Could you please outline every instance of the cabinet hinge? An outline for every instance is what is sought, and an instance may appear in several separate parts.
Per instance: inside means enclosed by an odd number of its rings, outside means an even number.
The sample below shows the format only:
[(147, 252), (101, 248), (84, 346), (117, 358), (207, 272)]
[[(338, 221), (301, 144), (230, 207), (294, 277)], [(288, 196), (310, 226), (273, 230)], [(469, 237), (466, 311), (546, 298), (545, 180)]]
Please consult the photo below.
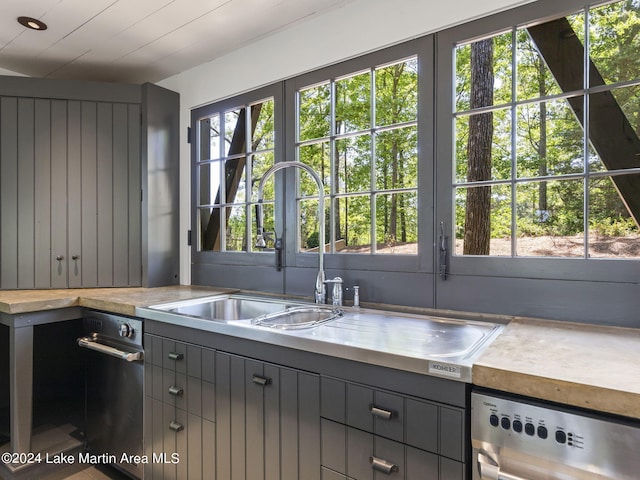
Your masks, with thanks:
[(192, 245), (192, 231), (190, 230), (188, 230), (187, 235), (187, 245), (190, 246)]
[(192, 143), (192, 139), (191, 137), (192, 131), (191, 127), (188, 126), (187, 129), (187, 143), (191, 144)]

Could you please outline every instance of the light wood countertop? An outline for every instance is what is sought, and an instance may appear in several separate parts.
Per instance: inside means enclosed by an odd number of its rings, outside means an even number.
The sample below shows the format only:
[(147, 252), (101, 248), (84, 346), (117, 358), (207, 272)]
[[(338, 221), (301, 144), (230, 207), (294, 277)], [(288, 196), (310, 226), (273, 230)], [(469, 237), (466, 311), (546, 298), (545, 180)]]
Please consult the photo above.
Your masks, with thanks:
[(634, 418), (640, 418), (640, 329), (599, 326), (583, 324), (532, 319), (515, 318), (483, 353), (475, 363), (472, 370), (473, 384), (517, 394)]
[(135, 316), (135, 307), (142, 307), (156, 304), (200, 297), (229, 292), (234, 290), (210, 287), (190, 286), (165, 286), (167, 287), (145, 288), (140, 287), (126, 288), (65, 289), (45, 290), (0, 290), (0, 313), (15, 314), (79, 306), (108, 311), (112, 313)]

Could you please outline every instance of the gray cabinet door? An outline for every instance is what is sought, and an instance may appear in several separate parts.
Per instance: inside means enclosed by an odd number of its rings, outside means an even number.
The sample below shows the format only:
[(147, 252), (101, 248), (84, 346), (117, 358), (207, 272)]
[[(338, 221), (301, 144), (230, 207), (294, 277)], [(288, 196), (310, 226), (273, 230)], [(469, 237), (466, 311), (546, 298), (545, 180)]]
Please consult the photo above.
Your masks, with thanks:
[(2, 97), (0, 101), (0, 192), (0, 262), (2, 269), (0, 288), (44, 288), (134, 286), (141, 285), (140, 257), (141, 253), (140, 134), (140, 105), (132, 103), (98, 102), (57, 99)]
[(216, 418), (217, 478), (232, 478), (236, 480), (295, 480), (299, 479), (320, 480), (319, 378), (314, 375), (225, 353), (216, 352)]

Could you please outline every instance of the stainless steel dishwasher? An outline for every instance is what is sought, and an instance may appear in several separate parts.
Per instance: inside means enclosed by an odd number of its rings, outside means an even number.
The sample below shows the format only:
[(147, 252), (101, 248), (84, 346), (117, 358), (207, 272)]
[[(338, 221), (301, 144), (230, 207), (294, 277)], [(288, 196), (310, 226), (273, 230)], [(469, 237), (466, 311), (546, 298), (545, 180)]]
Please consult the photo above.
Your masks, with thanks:
[(89, 312), (84, 319), (84, 336), (77, 340), (78, 345), (86, 350), (86, 449), (89, 454), (96, 455), (97, 463), (107, 463), (136, 478), (143, 478), (143, 465), (135, 463), (135, 456), (141, 457), (143, 453), (143, 344), (143, 323), (141, 319), (120, 316), (98, 312)]
[(640, 458), (638, 451), (640, 444), (640, 421), (601, 414), (518, 397), (506, 394), (473, 392), (472, 396), (471, 429), (473, 453), (473, 480), (638, 480), (640, 470)]

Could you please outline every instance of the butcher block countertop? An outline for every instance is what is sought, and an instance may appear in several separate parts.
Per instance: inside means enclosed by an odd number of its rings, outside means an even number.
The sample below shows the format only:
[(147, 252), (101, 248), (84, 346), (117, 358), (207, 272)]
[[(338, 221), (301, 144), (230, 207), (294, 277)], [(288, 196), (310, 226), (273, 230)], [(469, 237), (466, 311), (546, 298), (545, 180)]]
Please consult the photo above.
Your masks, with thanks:
[(640, 329), (600, 326), (524, 318), (517, 318), (512, 321), (475, 362), (472, 371), (473, 383), (476, 385), (550, 401), (640, 419)]
[(235, 290), (210, 287), (188, 286), (166, 286), (168, 287), (145, 288), (140, 287), (128, 288), (65, 289), (47, 290), (0, 290), (0, 312), (10, 314), (16, 314), (78, 306), (107, 311), (118, 314), (134, 316), (136, 307), (143, 307), (155, 304), (195, 298), (230, 292)]

